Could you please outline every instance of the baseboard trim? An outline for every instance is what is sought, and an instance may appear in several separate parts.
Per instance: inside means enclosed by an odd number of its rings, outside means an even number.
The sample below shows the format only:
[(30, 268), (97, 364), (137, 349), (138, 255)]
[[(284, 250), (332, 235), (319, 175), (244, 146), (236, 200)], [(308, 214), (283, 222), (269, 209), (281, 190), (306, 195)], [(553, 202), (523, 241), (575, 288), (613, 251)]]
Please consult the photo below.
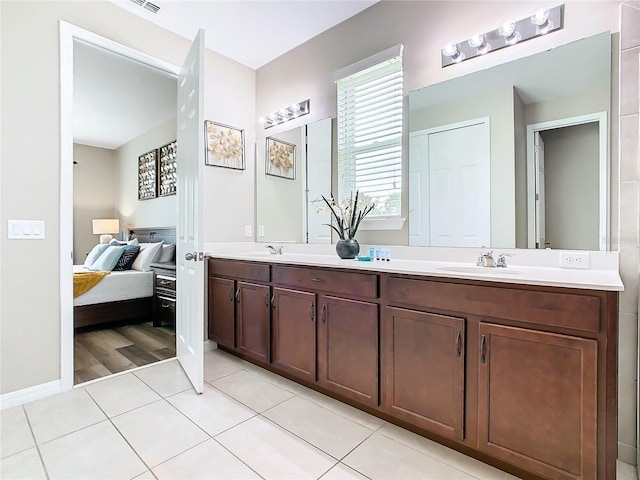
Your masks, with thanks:
[(204, 343), (204, 352), (208, 352), (217, 349), (217, 343), (211, 340), (207, 339)]
[(0, 410), (2, 410), (44, 398), (62, 392), (62, 388), (61, 379), (34, 386), (0, 395)]

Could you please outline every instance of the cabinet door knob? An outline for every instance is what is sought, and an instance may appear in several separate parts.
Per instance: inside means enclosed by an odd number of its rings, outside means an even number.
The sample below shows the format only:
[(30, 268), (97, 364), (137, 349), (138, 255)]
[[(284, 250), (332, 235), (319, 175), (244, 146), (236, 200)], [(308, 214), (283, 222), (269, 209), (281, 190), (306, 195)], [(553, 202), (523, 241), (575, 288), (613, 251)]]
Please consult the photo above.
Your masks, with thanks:
[(235, 294), (236, 302), (239, 303), (240, 303), (240, 291), (241, 290), (237, 289)]
[(482, 364), (486, 364), (486, 336), (482, 334), (481, 339), (480, 347), (481, 353), (481, 362)]
[(234, 287), (232, 286), (229, 291), (228, 297), (229, 301), (233, 302), (234, 298)]
[(268, 293), (267, 293), (265, 297), (265, 306), (268, 308), (270, 305), (270, 297)]
[(459, 329), (456, 334), (456, 349), (457, 357), (461, 357), (462, 349), (462, 343), (461, 332)]
[(314, 320), (314, 302), (312, 302), (310, 306), (309, 313), (309, 317), (312, 323)]
[(275, 299), (275, 295), (272, 295), (271, 298), (271, 305), (274, 310), (276, 308)]
[(323, 324), (326, 324), (326, 314), (327, 316), (326, 308), (326, 304), (323, 304), (322, 313), (321, 311), (321, 316)]

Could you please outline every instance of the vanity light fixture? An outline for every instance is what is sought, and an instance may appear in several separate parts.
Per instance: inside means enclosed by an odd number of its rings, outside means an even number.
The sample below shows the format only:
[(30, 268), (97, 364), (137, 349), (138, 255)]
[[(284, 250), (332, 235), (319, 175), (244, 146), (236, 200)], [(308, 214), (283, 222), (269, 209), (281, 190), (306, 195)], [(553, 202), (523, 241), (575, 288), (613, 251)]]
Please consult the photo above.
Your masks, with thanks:
[(310, 100), (308, 99), (303, 101), (291, 104), (290, 106), (278, 110), (269, 114), (265, 117), (260, 117), (259, 121), (264, 124), (265, 129), (284, 123), (288, 121), (310, 113)]
[(544, 8), (538, 10), (530, 16), (517, 21), (508, 21), (503, 23), (497, 28), (488, 32), (475, 34), (466, 40), (456, 43), (447, 44), (441, 51), (442, 67), (446, 67), (499, 49), (515, 45), (519, 43), (563, 28), (564, 5), (559, 5), (548, 9)]

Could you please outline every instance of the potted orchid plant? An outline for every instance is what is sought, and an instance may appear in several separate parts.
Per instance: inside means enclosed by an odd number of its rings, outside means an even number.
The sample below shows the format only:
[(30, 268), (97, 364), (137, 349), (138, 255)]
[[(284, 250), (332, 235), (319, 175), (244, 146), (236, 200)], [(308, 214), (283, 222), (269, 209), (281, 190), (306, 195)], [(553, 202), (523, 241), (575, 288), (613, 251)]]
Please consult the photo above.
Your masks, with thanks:
[(335, 231), (339, 237), (339, 239), (336, 245), (336, 250), (340, 258), (349, 259), (353, 259), (359, 253), (360, 247), (355, 237), (357, 231), (363, 219), (375, 208), (375, 204), (369, 196), (361, 195), (356, 191), (355, 196), (351, 193), (350, 198), (338, 203), (332, 193), (328, 200), (324, 195), (322, 198), (325, 204), (318, 209), (319, 212), (329, 210), (332, 215), (332, 223), (327, 225)]

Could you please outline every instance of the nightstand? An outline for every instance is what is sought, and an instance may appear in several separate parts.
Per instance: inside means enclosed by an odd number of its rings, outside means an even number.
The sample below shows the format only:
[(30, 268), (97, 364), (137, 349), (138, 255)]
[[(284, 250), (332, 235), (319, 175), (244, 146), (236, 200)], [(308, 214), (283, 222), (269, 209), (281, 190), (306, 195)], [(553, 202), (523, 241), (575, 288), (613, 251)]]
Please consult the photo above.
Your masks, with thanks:
[(154, 272), (154, 290), (153, 313), (153, 324), (155, 328), (164, 324), (169, 324), (175, 326), (176, 296), (176, 266), (174, 262), (168, 263), (151, 263), (150, 266)]

